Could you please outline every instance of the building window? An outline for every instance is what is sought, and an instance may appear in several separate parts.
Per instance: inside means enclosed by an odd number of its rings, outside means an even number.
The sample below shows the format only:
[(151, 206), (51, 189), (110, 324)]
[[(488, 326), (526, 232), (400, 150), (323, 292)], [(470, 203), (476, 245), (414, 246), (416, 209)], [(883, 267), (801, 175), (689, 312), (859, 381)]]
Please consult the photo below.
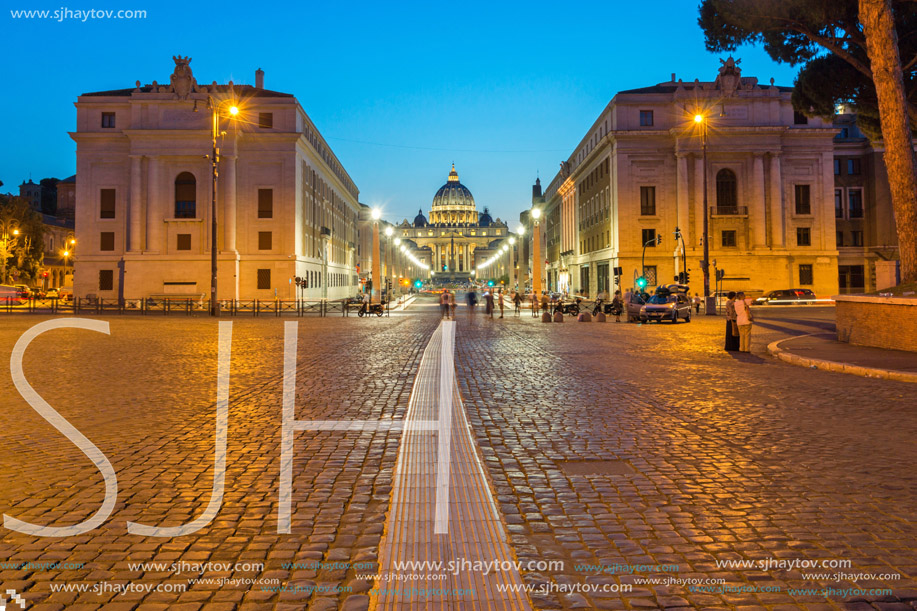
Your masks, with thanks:
[(196, 180), (193, 174), (186, 172), (182, 172), (175, 178), (174, 193), (174, 218), (178, 219), (185, 218), (196, 218)]
[(654, 110), (641, 110), (639, 113), (640, 126), (654, 126)]
[(795, 213), (798, 215), (811, 215), (810, 189), (810, 185), (806, 184), (797, 184), (795, 187)]
[(863, 247), (863, 231), (851, 231), (852, 242), (852, 246), (856, 246)]
[(647, 287), (651, 287), (657, 285), (657, 270), (656, 266), (646, 266), (643, 270), (643, 276), (647, 282)]
[(113, 290), (114, 270), (99, 270), (99, 291), (109, 291)]
[(857, 175), (861, 174), (861, 159), (857, 158), (851, 158), (847, 160), (847, 175)]
[(737, 182), (735, 173), (732, 170), (723, 168), (716, 174), (716, 180), (717, 208), (724, 209), (721, 213), (729, 213), (725, 210), (737, 208)]
[(100, 251), (115, 251), (115, 245), (114, 232), (100, 232)]
[(271, 269), (257, 269), (257, 288), (260, 290), (269, 290), (271, 287)]
[(116, 189), (100, 189), (100, 218), (105, 219), (111, 219), (115, 218), (116, 202)]
[(834, 193), (835, 203), (835, 218), (844, 218), (843, 189), (835, 189)]
[(114, 112), (101, 112), (101, 128), (115, 128), (115, 118), (116, 116)]
[(844, 245), (844, 232), (842, 231), (837, 231), (836, 234), (836, 246), (839, 247), (843, 247)]
[(797, 240), (797, 246), (811, 246), (811, 229), (808, 227), (797, 227), (796, 232)]
[(264, 129), (271, 129), (273, 126), (273, 113), (267, 112), (260, 112), (259, 115), (259, 120), (258, 127)]
[(655, 216), (656, 212), (655, 186), (640, 186), (640, 211), (641, 216)]
[(808, 125), (808, 117), (804, 114), (798, 111), (794, 111), (794, 125)]
[(841, 173), (841, 164), (840, 160), (835, 158), (834, 161), (834, 174), (836, 175), (840, 175)]
[(268, 231), (264, 232), (258, 232), (258, 250), (272, 250), (272, 232)]
[(258, 189), (258, 218), (272, 218), (273, 214), (273, 189)]
[(191, 250), (191, 234), (177, 234), (177, 242), (176, 249), (182, 251), (186, 251)]
[(650, 229), (642, 229), (642, 241), (645, 246), (650, 247), (656, 247), (656, 230), (652, 228)]
[(849, 218), (863, 218), (864, 214), (863, 209), (863, 204), (862, 189), (856, 188), (857, 189), (852, 188), (848, 190), (848, 210)]
[(737, 232), (734, 230), (725, 230), (721, 232), (721, 243), (722, 247), (737, 247)]
[(799, 285), (814, 285), (813, 274), (813, 266), (810, 264), (800, 264), (799, 267)]

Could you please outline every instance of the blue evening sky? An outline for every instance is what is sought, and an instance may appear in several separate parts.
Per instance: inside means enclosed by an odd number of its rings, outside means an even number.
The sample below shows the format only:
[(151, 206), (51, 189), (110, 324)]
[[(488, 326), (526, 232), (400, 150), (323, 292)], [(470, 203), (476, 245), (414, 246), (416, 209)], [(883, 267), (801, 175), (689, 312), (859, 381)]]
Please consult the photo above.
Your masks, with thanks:
[[(542, 2), (241, 2), (229, 0), (205, 3), (128, 0), (67, 5), (10, 0), (3, 12), (6, 94), (1, 97), (0, 179), (14, 194), (23, 178), (66, 177), (75, 173), (75, 145), (66, 132), (75, 129), (75, 100), (81, 92), (133, 87), (135, 80), (168, 82), (174, 54), (191, 55), (193, 72), (199, 83), (222, 82), (253, 83), (256, 68), (265, 70), (265, 88), (294, 93), (361, 190), (362, 203), (383, 205), (388, 221), (412, 218), (421, 207), (426, 215), (435, 192), (445, 181), (452, 161), (482, 210), (487, 205), (494, 216), (516, 220), (520, 211), (530, 205), (531, 186), (538, 171), (545, 186), (616, 91), (668, 81), (672, 72), (685, 80), (712, 80), (719, 65), (718, 56), (706, 52), (697, 22), (697, 0)], [(143, 20), (91, 20), (86, 22), (12, 19), (9, 8), (58, 10), (63, 5), (73, 9), (145, 9), (149, 16)], [(758, 48), (738, 51), (744, 75), (791, 86), (796, 70), (773, 62)]]

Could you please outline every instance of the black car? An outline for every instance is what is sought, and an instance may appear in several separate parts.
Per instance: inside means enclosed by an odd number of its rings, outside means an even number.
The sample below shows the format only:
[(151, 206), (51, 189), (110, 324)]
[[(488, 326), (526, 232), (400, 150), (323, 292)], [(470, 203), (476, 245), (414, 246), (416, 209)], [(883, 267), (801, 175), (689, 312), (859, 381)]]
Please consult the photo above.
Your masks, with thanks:
[(790, 305), (811, 304), (815, 302), (817, 298), (813, 291), (809, 289), (784, 289), (769, 292), (753, 301), (755, 305)]

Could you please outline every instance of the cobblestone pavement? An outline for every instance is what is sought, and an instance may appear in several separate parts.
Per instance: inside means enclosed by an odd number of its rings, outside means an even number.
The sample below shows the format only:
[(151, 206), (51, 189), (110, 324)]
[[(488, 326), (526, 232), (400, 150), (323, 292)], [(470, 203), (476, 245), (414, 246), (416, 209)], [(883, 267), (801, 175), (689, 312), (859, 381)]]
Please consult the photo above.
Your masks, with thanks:
[[(457, 333), (457, 363), (460, 388), (520, 560), (563, 559), (566, 569), (549, 573), (529, 572), (524, 579), (547, 593), (532, 595), (537, 608), (913, 609), (917, 595), (917, 475), (914, 439), (917, 421), (911, 385), (793, 367), (766, 357), (767, 342), (832, 326), (833, 310), (815, 309), (759, 313), (751, 356), (731, 355), (721, 350), (724, 321), (697, 316), (690, 324), (563, 323), (543, 324), (525, 316), (495, 321), (465, 318)], [(850, 560), (850, 568), (806, 570), (720, 569), (717, 562), (784, 560)], [(630, 593), (548, 592), (563, 585), (632, 583)], [(694, 592), (682, 585), (662, 585), (665, 579), (725, 579), (722, 591)], [(901, 573), (901, 580), (803, 578), (803, 573)], [(894, 589), (893, 595), (830, 596), (787, 589)], [(598, 565), (644, 565), (630, 577), (620, 568), (600, 572)], [(678, 565), (677, 572), (654, 571), (646, 565)], [(656, 586), (639, 582), (642, 578), (657, 578)]]
[[(915, 466), (913, 386), (794, 367), (765, 356), (766, 342), (831, 327), (830, 309), (787, 310), (759, 315), (752, 356), (732, 356), (720, 350), (723, 321), (699, 318), (682, 325), (543, 324), (526, 316), (490, 321), (459, 308), (456, 338), (457, 382), (518, 561), (561, 560), (563, 569), (522, 570), (535, 608), (907, 609), (917, 601), (917, 473)], [(21, 593), (31, 609), (365, 609), (370, 601), (362, 571), (332, 563), (376, 562), (401, 432), (299, 432), (295, 438), (292, 535), (277, 535), (283, 322), (279, 319), (234, 319), (226, 489), (221, 510), (212, 524), (189, 536), (167, 539), (128, 535), (126, 522), (176, 526), (202, 514), (212, 486), (217, 327), (212, 320), (176, 316), (160, 318), (111, 317), (111, 336), (76, 330), (55, 330), (35, 339), (25, 356), (25, 374), (35, 389), (105, 453), (118, 473), (118, 503), (104, 525), (85, 535), (46, 539), (2, 529), (0, 563), (52, 562), (86, 563), (80, 568), (15, 568), (0, 564), (0, 587)], [(421, 303), (404, 313), (376, 319), (300, 319), (296, 408), (297, 419), (403, 419), (422, 350), (439, 322), (436, 310)], [(103, 478), (85, 456), (19, 397), (8, 374), (0, 375), (0, 442), (0, 513), (40, 524), (73, 524), (92, 515), (103, 501)], [(771, 570), (717, 567), (717, 561), (850, 560), (846, 568)], [(41, 317), (0, 318), (0, 361), (7, 363), (15, 340)], [(703, 594), (681, 585), (635, 583), (645, 579), (726, 579)], [(901, 580), (805, 578), (802, 573), (901, 573)], [(175, 563), (264, 563), (264, 568), (208, 566), (204, 573), (172, 570)], [(188, 585), (185, 592), (114, 592), (117, 586)], [(678, 565), (677, 572), (639, 566), (629, 575), (591, 565)], [(846, 595), (788, 592), (788, 588), (846, 588)], [(632, 592), (585, 592), (583, 587), (633, 585)], [(66, 584), (109, 589), (104, 592), (51, 592)], [(892, 588), (892, 595), (852, 593), (852, 589)], [(131, 567), (134, 562), (162, 562), (163, 566)]]
[[(210, 498), (213, 474), (217, 324), (207, 319), (111, 317), (111, 335), (58, 329), (36, 338), (26, 353), (24, 368), (28, 381), (110, 459), (118, 476), (119, 500), (109, 520), (89, 534), (55, 539), (32, 537), (2, 529), (0, 562), (86, 563), (77, 570), (0, 569), (0, 586), (20, 592), (33, 609), (179, 609), (303, 609), (365, 609), (369, 585), (335, 563), (375, 562), (401, 433), (300, 432), (295, 437), (292, 535), (276, 535), (282, 386), (283, 322), (279, 319), (235, 320), (233, 335), (226, 487), (222, 508), (213, 523), (193, 535), (171, 539), (128, 535), (125, 522), (175, 526), (199, 516)], [(297, 419), (402, 419), (420, 354), (439, 321), (426, 315), (375, 319), (302, 319), (299, 328)], [(0, 411), (0, 512), (36, 524), (74, 524), (90, 516), (101, 504), (104, 488), (101, 475), (79, 450), (41, 418), (17, 393), (7, 372), (0, 383), (4, 409)], [(40, 317), (3, 319), (0, 360), (8, 364), (14, 341)], [(264, 563), (264, 570), (172, 571), (171, 563)], [(114, 592), (113, 585), (185, 584), (198, 576), (208, 579), (181, 592)], [(85, 584), (108, 592), (51, 592), (51, 586)], [(164, 567), (131, 568), (134, 562), (162, 562)], [(257, 583), (218, 583), (220, 579), (253, 580)], [(317, 560), (325, 564), (318, 570), (307, 568)]]

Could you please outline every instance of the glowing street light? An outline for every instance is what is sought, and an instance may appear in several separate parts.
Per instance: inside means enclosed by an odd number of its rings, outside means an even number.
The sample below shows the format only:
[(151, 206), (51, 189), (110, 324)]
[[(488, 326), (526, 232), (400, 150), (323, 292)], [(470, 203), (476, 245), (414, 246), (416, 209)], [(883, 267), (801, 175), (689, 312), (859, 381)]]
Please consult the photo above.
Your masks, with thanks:
[[(219, 316), (219, 303), (217, 299), (217, 235), (218, 231), (217, 218), (217, 188), (218, 166), (220, 159), (220, 150), (217, 145), (217, 139), (223, 135), (220, 125), (221, 111), (225, 105), (230, 104), (226, 110), (231, 119), (239, 115), (240, 110), (237, 104), (230, 98), (217, 102), (212, 95), (207, 95), (207, 106), (211, 110), (212, 128), (212, 153), (210, 157), (211, 165), (212, 190), (211, 207), (211, 273), (210, 316)], [(197, 112), (197, 102), (195, 101), (194, 111)]]
[(703, 289), (706, 315), (716, 315), (715, 298), (710, 293), (709, 262), (709, 221), (708, 198), (708, 180), (707, 176), (708, 170), (707, 160), (708, 118), (702, 114), (696, 114), (693, 121), (701, 127), (703, 159), (703, 260), (701, 264), (703, 275)]
[(542, 286), (542, 279), (541, 274), (542, 264), (540, 251), (541, 247), (540, 242), (539, 220), (541, 216), (541, 209), (536, 207), (532, 209), (531, 216), (534, 222), (533, 235), (533, 262), (534, 266), (532, 280), (533, 293), (537, 296), (541, 294)]

